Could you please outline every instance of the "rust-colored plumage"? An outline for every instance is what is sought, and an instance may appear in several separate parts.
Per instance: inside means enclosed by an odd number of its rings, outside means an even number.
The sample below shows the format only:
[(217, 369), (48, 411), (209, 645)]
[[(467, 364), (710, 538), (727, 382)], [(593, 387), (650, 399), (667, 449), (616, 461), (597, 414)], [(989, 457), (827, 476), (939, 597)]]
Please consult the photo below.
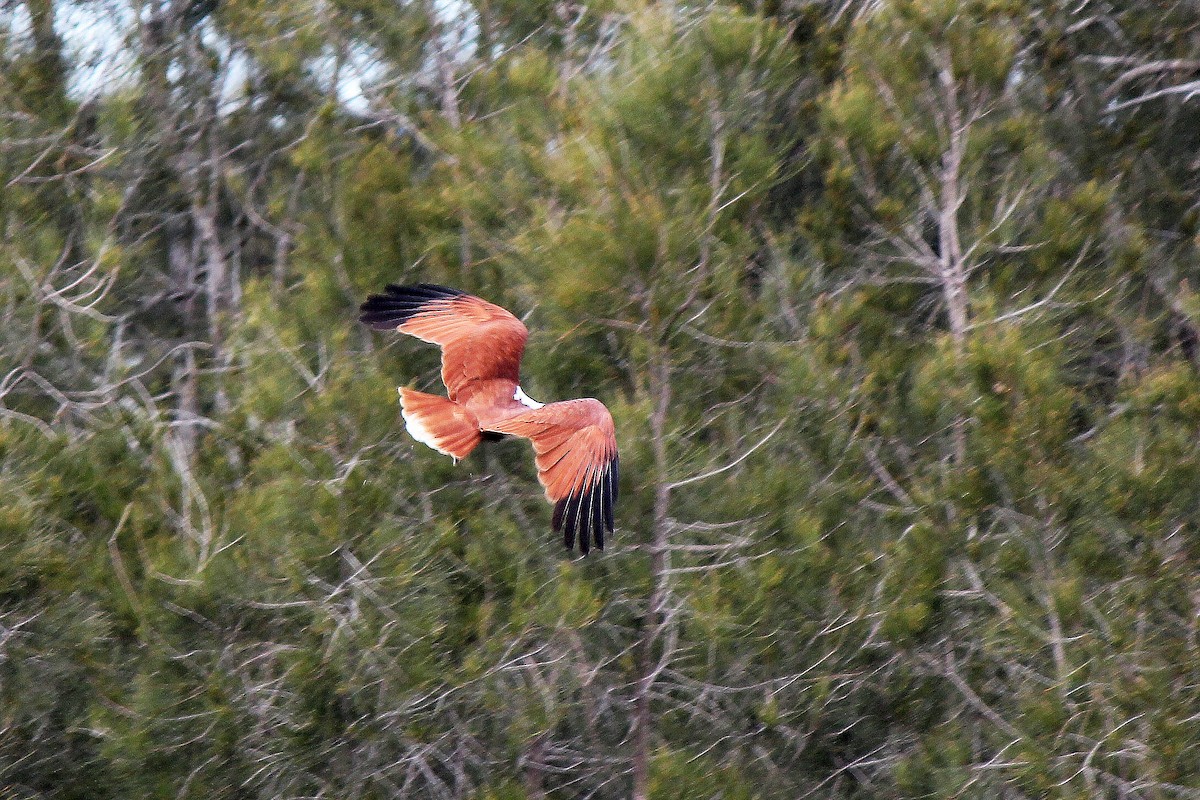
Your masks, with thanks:
[(385, 294), (370, 296), (361, 308), (363, 322), (377, 330), (397, 330), (442, 347), (442, 377), (449, 397), (441, 397), (401, 387), (399, 391), (405, 427), (415, 439), (455, 459), (466, 457), (487, 435), (513, 435), (529, 439), (534, 447), (538, 476), (548, 500), (554, 504), (553, 529), (563, 533), (565, 547), (573, 548), (577, 539), (584, 555), (593, 546), (603, 550), (606, 532), (614, 531), (613, 507), (617, 498), (619, 469), (613, 421), (605, 405), (591, 398), (543, 404), (531, 400), (519, 387), (519, 368), (528, 334), (525, 325), (505, 309), (474, 296), (442, 286), (423, 284), (412, 286), (387, 285)]

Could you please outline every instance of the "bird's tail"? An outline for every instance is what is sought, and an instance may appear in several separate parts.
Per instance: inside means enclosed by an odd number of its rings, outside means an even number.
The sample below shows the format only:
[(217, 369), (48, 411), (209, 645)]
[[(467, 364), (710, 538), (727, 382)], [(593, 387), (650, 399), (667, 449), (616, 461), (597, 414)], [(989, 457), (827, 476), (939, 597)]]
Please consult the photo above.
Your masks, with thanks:
[(413, 438), (446, 455), (450, 455), (456, 460), (466, 457), (481, 440), (482, 435), (475, 415), (468, 409), (446, 398), (400, 387), (399, 391), (403, 417), (408, 431)]

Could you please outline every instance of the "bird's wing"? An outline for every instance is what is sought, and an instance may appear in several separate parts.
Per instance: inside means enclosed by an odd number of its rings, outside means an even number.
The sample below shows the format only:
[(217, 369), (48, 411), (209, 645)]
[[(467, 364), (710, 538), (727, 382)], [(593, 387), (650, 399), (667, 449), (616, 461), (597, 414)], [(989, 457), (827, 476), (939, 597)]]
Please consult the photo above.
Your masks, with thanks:
[(612, 533), (614, 529), (613, 509), (618, 493), (619, 463), (613, 421), (606, 407), (594, 398), (552, 403), (488, 426), (489, 430), (530, 439), (534, 447), (539, 480), (545, 489), (547, 499), (554, 504), (553, 529), (563, 533), (565, 546), (573, 548), (577, 535), (581, 552), (587, 555), (591, 545), (603, 550), (605, 532)]
[(458, 394), (474, 382), (498, 379), (518, 381), (519, 367), (528, 333), (524, 324), (504, 308), (457, 290), (431, 284), (420, 284), (412, 286), (387, 285), (385, 294), (371, 295), (361, 307), (361, 321), (377, 330), (396, 330), (440, 346), (442, 350), (442, 378), (451, 400), (462, 400)]

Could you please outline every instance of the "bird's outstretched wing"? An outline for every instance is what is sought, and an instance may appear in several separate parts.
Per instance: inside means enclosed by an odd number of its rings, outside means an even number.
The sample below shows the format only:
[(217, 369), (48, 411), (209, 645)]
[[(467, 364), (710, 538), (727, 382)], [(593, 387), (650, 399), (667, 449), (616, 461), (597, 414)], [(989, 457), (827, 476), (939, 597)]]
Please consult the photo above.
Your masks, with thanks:
[(498, 379), (517, 381), (528, 331), (524, 324), (504, 308), (458, 290), (431, 284), (419, 284), (412, 286), (387, 285), (385, 294), (369, 296), (361, 308), (361, 321), (376, 330), (396, 330), (440, 346), (442, 350), (442, 378), (451, 400), (464, 402), (474, 383)]
[(534, 447), (539, 480), (545, 489), (547, 499), (554, 504), (553, 529), (563, 533), (565, 546), (573, 549), (577, 536), (581, 552), (587, 554), (592, 545), (603, 550), (605, 533), (614, 531), (613, 508), (618, 495), (619, 462), (612, 418), (606, 407), (597, 400), (589, 398), (552, 403), (517, 415), (489, 426), (489, 430), (530, 439)]

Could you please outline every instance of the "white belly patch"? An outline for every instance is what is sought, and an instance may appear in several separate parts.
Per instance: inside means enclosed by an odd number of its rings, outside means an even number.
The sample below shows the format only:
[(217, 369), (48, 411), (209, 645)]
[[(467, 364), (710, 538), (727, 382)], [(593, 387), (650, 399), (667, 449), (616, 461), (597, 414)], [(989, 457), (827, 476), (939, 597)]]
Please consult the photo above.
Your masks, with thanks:
[(534, 409), (542, 408), (545, 404), (535, 401), (527, 395), (524, 392), (518, 384), (513, 399), (529, 408)]

